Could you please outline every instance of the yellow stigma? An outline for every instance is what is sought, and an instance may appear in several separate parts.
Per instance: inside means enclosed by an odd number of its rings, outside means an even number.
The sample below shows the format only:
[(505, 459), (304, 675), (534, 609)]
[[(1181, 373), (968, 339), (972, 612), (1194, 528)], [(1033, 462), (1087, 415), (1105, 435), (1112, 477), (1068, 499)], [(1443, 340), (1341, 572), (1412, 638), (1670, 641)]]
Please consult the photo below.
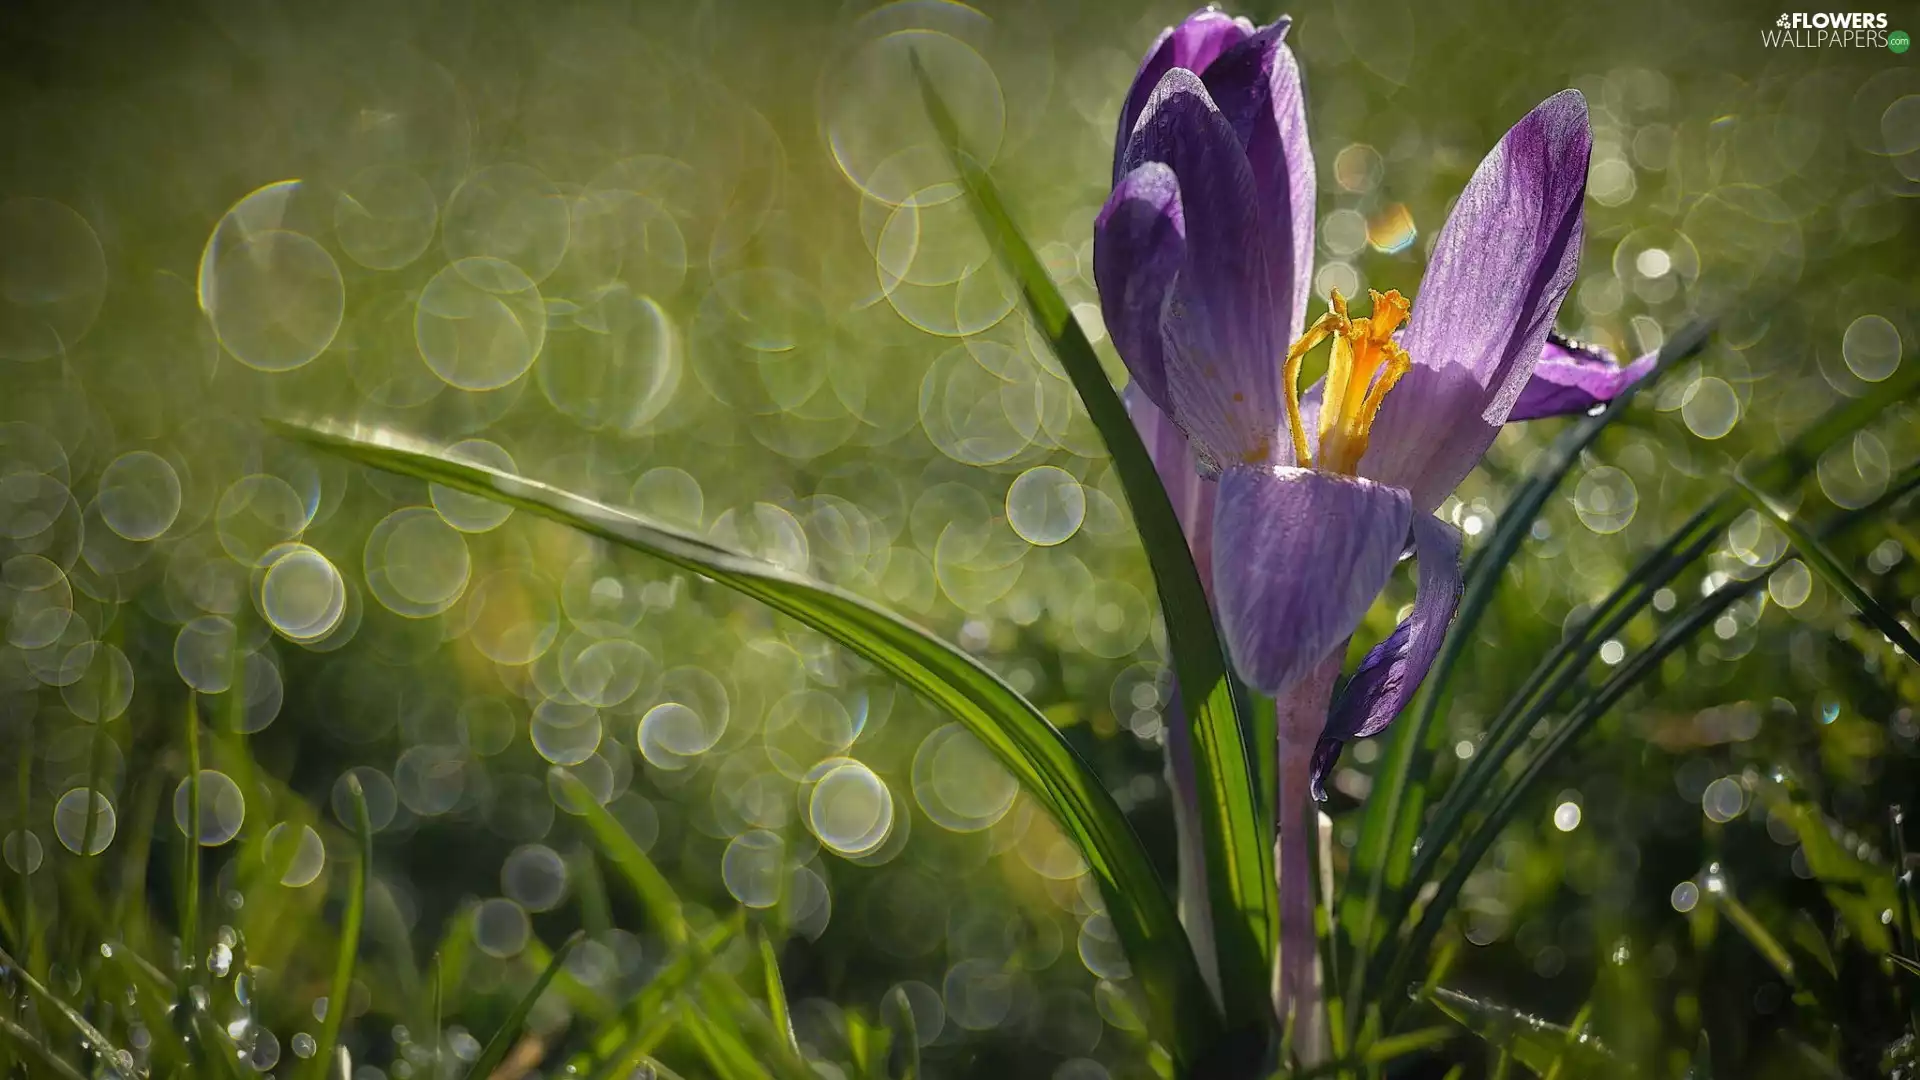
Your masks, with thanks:
[[(1372, 314), (1365, 318), (1349, 318), (1346, 299), (1336, 290), (1332, 291), (1330, 310), (1308, 328), (1307, 332), (1288, 349), (1282, 377), (1289, 428), (1298, 466), (1354, 475), (1367, 449), (1371, 428), (1386, 395), (1411, 366), (1410, 356), (1391, 336), (1410, 315), (1410, 302), (1395, 290), (1384, 294), (1370, 290)], [(1329, 336), (1334, 340), (1318, 422), (1319, 461), (1311, 457), (1300, 410), (1299, 378), (1303, 357)]]

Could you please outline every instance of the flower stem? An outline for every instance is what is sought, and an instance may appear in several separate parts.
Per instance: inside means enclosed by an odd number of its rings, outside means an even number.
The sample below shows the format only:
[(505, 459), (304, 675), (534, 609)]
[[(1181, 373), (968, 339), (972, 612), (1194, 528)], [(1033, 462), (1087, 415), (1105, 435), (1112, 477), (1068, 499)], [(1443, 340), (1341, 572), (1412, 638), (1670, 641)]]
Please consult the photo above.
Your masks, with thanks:
[(1317, 828), (1317, 810), (1310, 792), (1312, 756), (1326, 720), (1332, 692), (1346, 650), (1343, 646), (1334, 651), (1289, 690), (1284, 700), (1277, 701), (1278, 787), (1276, 798), (1277, 837), (1275, 863), (1281, 925), (1273, 991), (1275, 1014), (1284, 1032), (1291, 1024), (1293, 1053), (1302, 1063), (1313, 1064), (1324, 1055), (1324, 1022), (1316, 973), (1317, 959), (1312, 858), (1312, 831)]

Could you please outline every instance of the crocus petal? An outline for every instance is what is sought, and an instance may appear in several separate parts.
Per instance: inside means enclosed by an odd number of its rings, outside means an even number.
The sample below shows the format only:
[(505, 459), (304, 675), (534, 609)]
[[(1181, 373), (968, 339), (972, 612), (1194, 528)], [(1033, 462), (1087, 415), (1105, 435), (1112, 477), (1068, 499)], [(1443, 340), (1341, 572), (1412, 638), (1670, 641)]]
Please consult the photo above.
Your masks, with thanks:
[(1540, 358), (1507, 419), (1508, 423), (1584, 412), (1608, 402), (1653, 369), (1658, 354), (1648, 354), (1622, 368), (1609, 351), (1597, 345), (1574, 341), (1551, 332)]
[(1146, 396), (1137, 383), (1130, 383), (1122, 396), (1134, 425), (1147, 449), (1184, 532), (1203, 585), (1211, 594), (1213, 533), (1217, 483), (1201, 477), (1185, 436)]
[(1456, 527), (1429, 515), (1415, 516), (1412, 527), (1419, 572), (1413, 611), (1384, 641), (1372, 648), (1344, 689), (1329, 718), (1316, 751), (1312, 780), (1315, 799), (1324, 798), (1323, 782), (1345, 740), (1373, 736), (1386, 728), (1407, 706), (1432, 665), (1459, 604), (1462, 590), (1460, 559), (1462, 536)]
[(1171, 167), (1161, 162), (1147, 162), (1123, 176), (1094, 222), (1094, 271), (1104, 322), (1119, 354), (1134, 378), (1129, 387), (1138, 387), (1149, 403), (1168, 402), (1161, 320), (1167, 296), (1184, 260), (1186, 246), (1179, 185)]
[(1214, 563), (1218, 616), (1237, 670), (1249, 685), (1272, 696), (1279, 693), (1351, 636), (1390, 576), (1406, 542), (1411, 511), (1407, 492), (1362, 478), (1292, 467), (1242, 467), (1228, 468), (1220, 477), (1214, 536), (1216, 551), (1230, 554)]
[(1410, 489), (1418, 513), (1430, 513), (1475, 465), (1520, 396), (1577, 269), (1583, 230), (1582, 210), (1591, 144), (1586, 104), (1578, 91), (1568, 90), (1549, 98), (1514, 126), (1482, 161), (1437, 240), (1404, 342), (1416, 366), (1385, 400), (1360, 471), (1383, 482)]
[(1306, 319), (1312, 269), (1316, 194), (1314, 162), (1307, 135), (1305, 96), (1296, 59), (1284, 41), (1289, 22), (1284, 19), (1226, 50), (1205, 72), (1202, 80), (1241, 141), (1253, 172), (1261, 213), (1262, 244), (1267, 256), (1270, 295), (1277, 320), (1275, 340), (1288, 343), (1302, 331)]
[(1231, 17), (1210, 5), (1196, 10), (1177, 26), (1164, 30), (1143, 59), (1124, 102), (1115, 140), (1114, 180), (1116, 184), (1125, 171), (1121, 166), (1126, 145), (1149, 98), (1166, 72), (1176, 67), (1203, 73), (1223, 51), (1254, 33), (1253, 25), (1248, 19)]
[(1269, 461), (1279, 428), (1278, 366), (1265, 259), (1259, 238), (1259, 212), (1251, 168), (1234, 132), (1194, 73), (1177, 67), (1165, 75), (1142, 112), (1128, 150), (1128, 173), (1153, 160), (1169, 165), (1178, 181), (1185, 237), (1185, 257), (1161, 314), (1166, 376), (1166, 412), (1196, 444), (1195, 451), (1205, 465)]

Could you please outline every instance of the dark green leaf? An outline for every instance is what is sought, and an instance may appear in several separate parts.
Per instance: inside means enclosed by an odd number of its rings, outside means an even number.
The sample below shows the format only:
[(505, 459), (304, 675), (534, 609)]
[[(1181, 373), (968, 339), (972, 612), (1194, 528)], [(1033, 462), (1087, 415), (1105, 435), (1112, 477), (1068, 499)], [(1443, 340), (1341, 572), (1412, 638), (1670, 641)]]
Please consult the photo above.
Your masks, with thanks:
[(1400, 922), (1411, 902), (1408, 881), (1415, 837), (1426, 818), (1432, 762), (1447, 732), (1436, 722), (1451, 676), (1534, 521), (1585, 450), (1629, 407), (1636, 395), (1706, 343), (1713, 324), (1700, 321), (1682, 330), (1663, 345), (1653, 373), (1625, 390), (1597, 414), (1581, 419), (1554, 441), (1530, 477), (1499, 516), (1493, 536), (1467, 563), (1461, 609), (1411, 710), (1393, 729), (1373, 788), (1380, 795), (1367, 802), (1349, 873), (1350, 886), (1342, 900), (1340, 924), (1347, 930), (1354, 972), (1347, 986), (1348, 1022), (1356, 1033), (1366, 1014), (1370, 991), (1377, 987), (1379, 943)]
[(1543, 1075), (1560, 1063), (1561, 1075), (1569, 1078), (1593, 1075), (1620, 1076), (1625, 1068), (1598, 1040), (1589, 1035), (1495, 1003), (1490, 1003), (1443, 987), (1434, 989), (1428, 1000), (1463, 1027), (1535, 1073)]
[(900, 678), (960, 721), (1016, 776), (1074, 840), (1096, 878), (1139, 983), (1151, 999), (1161, 1034), (1203, 1046), (1214, 1026), (1203, 983), (1166, 891), (1137, 837), (1102, 782), (1053, 725), (1005, 683), (967, 654), (861, 599), (668, 527), (523, 477), (469, 464), (376, 431), (356, 434), (343, 429), (279, 424), (285, 434), (357, 461), (480, 496), (560, 522), (621, 546), (636, 549), (736, 590), (810, 626)]
[(59, 1057), (35, 1037), (31, 1032), (20, 1026), (7, 1016), (5, 1011), (0, 1011), (0, 1035), (4, 1035), (9, 1043), (29, 1050), (44, 1063), (51, 1074), (65, 1080), (84, 1080), (84, 1074), (72, 1065)]
[(788, 1002), (775, 950), (770, 939), (763, 932), (757, 935), (758, 950), (763, 970), (769, 1012), (773, 1025), (785, 1048), (797, 1061), (800, 1057), (800, 1051), (790, 1017)]
[[(1657, 669), (1662, 660), (1719, 617), (1729, 606), (1763, 585), (1783, 560), (1775, 560), (1765, 571), (1746, 580), (1728, 582), (1692, 606), (1678, 620), (1666, 627), (1648, 647), (1631, 657), (1598, 688), (1577, 703), (1516, 780), (1501, 791), (1499, 799), (1464, 844), (1448, 876), (1443, 880), (1405, 945), (1395, 954), (1386, 985), (1398, 984), (1398, 975), (1430, 946), (1471, 871), (1487, 853), (1528, 792), (1567, 749), (1631, 689)], [(1831, 535), (1874, 519), (1879, 513), (1920, 486), (1920, 466), (1901, 475), (1880, 498), (1868, 505), (1836, 517), (1822, 532)], [(1397, 1011), (1389, 1000), (1387, 1012)]]
[[(309, 1060), (308, 1075), (323, 1077), (330, 1068), (341, 1027), (349, 1007), (349, 998), (365, 914), (372, 855), (372, 830), (364, 793), (358, 778), (348, 773), (346, 787), (353, 811), (353, 827), (358, 843), (357, 858), (351, 864), (345, 908), (326, 1011), (316, 1043), (316, 1051)], [(196, 797), (190, 805), (199, 806)], [(199, 774), (196, 762), (194, 775)]]
[(952, 115), (916, 56), (913, 66), (930, 115), (956, 169), (983, 232), (1021, 286), (1031, 317), (1048, 339), (1105, 444), (1135, 520), (1157, 586), (1182, 699), (1191, 724), (1195, 782), (1222, 996), (1230, 1027), (1266, 1023), (1271, 1014), (1267, 998), (1278, 917), (1270, 828), (1261, 827), (1261, 798), (1253, 791), (1254, 755), (1275, 753), (1271, 744), (1246, 745), (1247, 726), (1237, 716), (1226, 657), (1185, 537), (1145, 446), (1065, 300), (1012, 217), (987, 171), (962, 150)]
[(1778, 508), (1745, 478), (1736, 474), (1735, 478), (1738, 489), (1751, 505), (1785, 534), (1794, 548), (1809, 566), (1852, 604), (1862, 620), (1884, 635), (1912, 661), (1920, 664), (1920, 644), (1903, 624), (1846, 571), (1835, 556), (1817, 539), (1808, 534), (1791, 515)]
[(486, 1080), (504, 1059), (521, 1032), (534, 1006), (561, 969), (567, 957), (584, 937), (584, 931), (575, 931), (559, 947), (529, 989), (520, 997), (504, 1022), (485, 1046), (467, 1074), (468, 1080)]
[(918, 1080), (920, 1073), (919, 1045), (916, 1021), (909, 1001), (903, 989), (896, 986), (887, 995), (883, 1002), (883, 1020), (889, 1033), (887, 1073), (888, 1080)]

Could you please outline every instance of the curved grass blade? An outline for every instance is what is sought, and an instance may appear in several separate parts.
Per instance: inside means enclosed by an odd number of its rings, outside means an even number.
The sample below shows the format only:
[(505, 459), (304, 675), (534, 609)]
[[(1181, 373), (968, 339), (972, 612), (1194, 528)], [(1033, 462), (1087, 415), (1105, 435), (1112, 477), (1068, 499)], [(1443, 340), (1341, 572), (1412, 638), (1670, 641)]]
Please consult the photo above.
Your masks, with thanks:
[(74, 1030), (93, 1053), (108, 1062), (119, 1061), (120, 1050), (78, 1010), (61, 998), (51, 993), (48, 987), (37, 979), (4, 950), (0, 950), (0, 965), (9, 969), (26, 984), (28, 990), (40, 1001), (50, 1005)]
[(883, 1020), (889, 1033), (886, 1077), (890, 1080), (918, 1080), (920, 1073), (920, 1062), (916, 1020), (904, 989), (896, 985), (883, 1000)]
[(690, 930), (678, 897), (663, 874), (621, 825), (598, 801), (584, 782), (568, 770), (556, 766), (549, 770), (550, 779), (559, 784), (572, 806), (581, 810), (580, 816), (600, 849), (632, 887), (661, 935), (671, 945), (679, 946), (689, 940)]
[(1254, 755), (1276, 753), (1270, 744), (1249, 745), (1228, 675), (1229, 666), (1185, 537), (1151, 460), (1097, 356), (1033, 248), (1012, 219), (989, 174), (961, 149), (953, 117), (915, 54), (911, 63), (929, 114), (959, 177), (983, 233), (1020, 284), (1030, 315), (1051, 344), (1104, 443), (1131, 510), (1157, 586), (1173, 662), (1192, 731), (1194, 777), (1223, 1007), (1231, 1028), (1271, 1022), (1268, 993), (1278, 916), (1271, 827), (1261, 828), (1260, 797), (1254, 793)]
[(674, 1022), (673, 1001), (686, 986), (702, 977), (716, 953), (727, 946), (740, 930), (741, 920), (737, 918), (714, 926), (698, 939), (675, 951), (668, 963), (622, 1008), (623, 1023), (601, 1030), (588, 1049), (569, 1062), (570, 1075), (588, 1075), (600, 1080), (615, 1078), (625, 1079), (638, 1067)]
[(346, 787), (353, 810), (353, 824), (358, 843), (358, 857), (352, 865), (338, 951), (329, 990), (328, 1005), (307, 1074), (322, 1077), (335, 1056), (334, 1051), (347, 1010), (353, 975), (365, 917), (366, 899), (372, 860), (372, 830), (364, 792), (357, 777), (348, 774)]
[(1718, 909), (1744, 938), (1753, 946), (1788, 986), (1798, 988), (1799, 982), (1793, 958), (1787, 949), (1745, 904), (1739, 901), (1725, 886), (1704, 890)]
[[(1599, 413), (1585, 417), (1555, 439), (1534, 472), (1501, 513), (1492, 538), (1469, 558), (1459, 613), (1411, 710), (1394, 728), (1373, 788), (1384, 796), (1367, 800), (1349, 879), (1364, 881), (1364, 888), (1343, 898), (1340, 923), (1346, 927), (1355, 960), (1347, 989), (1349, 1024), (1357, 1028), (1366, 1014), (1369, 962), (1375, 943), (1404, 917), (1404, 905), (1390, 895), (1404, 886), (1416, 833), (1425, 818), (1432, 758), (1444, 730), (1435, 723), (1450, 677), (1533, 523), (1583, 453), (1628, 408), (1639, 393), (1705, 345), (1714, 327), (1708, 320), (1685, 327), (1664, 344), (1653, 371), (1623, 391)], [(1382, 906), (1392, 900), (1389, 918), (1381, 918)]]
[(0, 1034), (5, 1036), (6, 1041), (16, 1046), (27, 1048), (44, 1063), (51, 1074), (65, 1080), (85, 1080), (84, 1074), (71, 1064), (61, 1058), (37, 1039), (33, 1034), (13, 1021), (4, 1010), (0, 1010)]
[[(1600, 687), (1576, 704), (1556, 731), (1502, 795), (1468, 840), (1404, 946), (1391, 955), (1391, 973), (1382, 986), (1398, 985), (1401, 974), (1430, 946), (1469, 875), (1488, 851), (1517, 810), (1520, 803), (1555, 761), (1608, 710), (1674, 651), (1715, 620), (1734, 603), (1764, 585), (1786, 559), (1774, 560), (1764, 571), (1748, 579), (1729, 582), (1693, 605), (1681, 618), (1663, 630), (1648, 647), (1627, 659)], [(1838, 516), (1822, 532), (1826, 535), (1835, 535), (1878, 515), (1880, 511), (1920, 487), (1920, 467), (1908, 470), (1881, 497), (1865, 507)], [(1397, 1004), (1388, 998), (1385, 1011), (1391, 1016)]]
[(568, 956), (584, 937), (584, 931), (577, 930), (561, 944), (528, 991), (518, 1000), (506, 1019), (486, 1045), (467, 1073), (468, 1080), (486, 1080), (505, 1057), (523, 1028), (535, 1004), (559, 972)]
[[(185, 1015), (203, 1045), (213, 1047), (214, 1052), (206, 1056), (218, 1064), (220, 1073), (230, 1080), (242, 1080), (239, 1063), (243, 1056), (224, 1027), (213, 1020), (194, 995), (182, 994), (171, 979), (123, 941), (102, 942), (111, 947), (111, 958), (119, 962), (134, 982), (144, 984), (147, 992), (142, 999), (155, 998), (162, 1002), (177, 1001), (176, 1007), (187, 1010)], [(150, 1031), (173, 1033), (172, 1025), (164, 1023), (149, 1024)], [(179, 1046), (179, 1039), (169, 1040)]]
[(961, 722), (1009, 769), (1071, 835), (1098, 883), (1141, 986), (1153, 1004), (1154, 1031), (1169, 1040), (1180, 1060), (1195, 1060), (1218, 1033), (1217, 1019), (1165, 889), (1140, 842), (1104, 785), (1054, 726), (1001, 679), (965, 653), (860, 598), (718, 546), (706, 540), (520, 476), (460, 461), (384, 433), (278, 423), (274, 426), (287, 435), (363, 463), (484, 497), (570, 526), (623, 547), (638, 550), (740, 592), (810, 626), (896, 676)]
[(1330, 1077), (1343, 1077), (1378, 1069), (1399, 1059), (1443, 1045), (1459, 1037), (1459, 1029), (1451, 1025), (1428, 1027), (1376, 1040), (1360, 1054), (1336, 1058), (1286, 1075), (1286, 1080), (1318, 1080)]
[(1755, 509), (1783, 532), (1804, 561), (1832, 587), (1843, 595), (1855, 608), (1860, 619), (1884, 635), (1912, 661), (1920, 664), (1920, 644), (1900, 620), (1877, 601), (1841, 564), (1825, 545), (1805, 531), (1792, 516), (1776, 506), (1744, 477), (1736, 473), (1735, 480), (1739, 492)]
[[(199, 971), (200, 943), (200, 871), (201, 853), (198, 839), (202, 834), (200, 786), (201, 768), (199, 694), (189, 689), (188, 696), (186, 743), (188, 753), (187, 796), (188, 833), (185, 839), (184, 899), (181, 932), (184, 953), (193, 971)], [(198, 978), (188, 980), (197, 983)]]
[(1482, 1040), (1505, 1053), (1539, 1076), (1558, 1070), (1559, 1076), (1576, 1077), (1592, 1075), (1619, 1076), (1626, 1067), (1604, 1045), (1581, 1031), (1582, 1025), (1571, 1027), (1554, 1024), (1503, 1005), (1492, 1003), (1443, 987), (1435, 987), (1427, 998), (1436, 1008)]
[[(1393, 836), (1384, 905), (1388, 915), (1369, 944), (1374, 953), (1364, 975), (1372, 980), (1389, 964), (1393, 950), (1373, 947), (1407, 915), (1413, 896), (1427, 883), (1472, 809), (1512, 753), (1523, 745), (1547, 707), (1584, 674), (1603, 643), (1650, 603), (1656, 592), (1701, 554), (1742, 509), (1730, 492), (1714, 498), (1643, 560), (1607, 598), (1545, 658), (1490, 725), (1484, 747), (1453, 782), (1420, 836), (1416, 858), (1413, 839), (1426, 798), (1426, 766), (1421, 764), (1417, 784), (1412, 784)], [(1920, 387), (1920, 371), (1911, 371), (1883, 386), (1879, 391), (1827, 413), (1754, 471), (1769, 484), (1791, 485), (1808, 475), (1826, 449)], [(1468, 600), (1478, 604), (1452, 629), (1440, 659), (1455, 661), (1474, 627), (1465, 617), (1480, 618), (1500, 575), (1484, 578), (1477, 562), (1469, 568)], [(1486, 554), (1500, 552), (1499, 536), (1513, 526), (1517, 548), (1520, 526), (1529, 526), (1545, 495), (1514, 500), (1529, 507), (1524, 515), (1508, 512)], [(1444, 686), (1430, 677), (1416, 706), (1418, 723), (1431, 723)], [(1440, 727), (1431, 727), (1424, 747), (1406, 749), (1428, 760), (1439, 750)], [(1397, 739), (1387, 758), (1392, 768), (1401, 747)], [(1496, 565), (1502, 570), (1512, 551), (1507, 551)]]
[(801, 1055), (791, 1018), (788, 1001), (775, 950), (769, 937), (763, 931), (756, 936), (764, 977), (770, 1017), (785, 1049), (798, 1061)]
[(437, 948), (431, 959), (432, 985), (430, 995), (430, 1025), (428, 1033), (432, 1050), (432, 1080), (441, 1080), (443, 1073), (444, 1051), (444, 1005), (443, 994), (444, 978), (442, 954)]
[[(714, 1055), (716, 1067), (756, 1059), (745, 1047), (754, 1041), (760, 1055), (778, 1075), (801, 1080), (811, 1075), (789, 1024), (773, 1022), (760, 1013), (742, 989), (731, 980), (717, 977), (697, 983), (692, 996), (710, 1007), (705, 1013), (693, 1008), (682, 1018), (691, 1036)], [(632, 886), (670, 945), (695, 942), (677, 895), (659, 870), (579, 778), (566, 769), (554, 767), (549, 775), (585, 821), (592, 837)], [(786, 1003), (783, 989), (778, 1000), (783, 1015)], [(777, 967), (770, 977), (777, 980)]]

